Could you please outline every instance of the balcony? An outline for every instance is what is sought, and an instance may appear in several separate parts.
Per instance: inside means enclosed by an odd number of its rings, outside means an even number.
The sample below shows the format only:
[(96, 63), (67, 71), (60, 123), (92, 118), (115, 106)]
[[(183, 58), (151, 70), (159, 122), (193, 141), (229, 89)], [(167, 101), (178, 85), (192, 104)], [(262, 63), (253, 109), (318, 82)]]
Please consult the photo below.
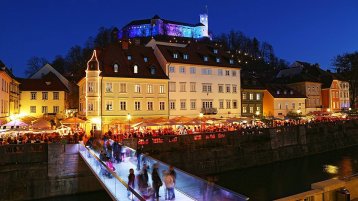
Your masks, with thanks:
[(201, 108), (201, 113), (205, 114), (203, 115), (217, 114), (218, 111), (217, 108)]

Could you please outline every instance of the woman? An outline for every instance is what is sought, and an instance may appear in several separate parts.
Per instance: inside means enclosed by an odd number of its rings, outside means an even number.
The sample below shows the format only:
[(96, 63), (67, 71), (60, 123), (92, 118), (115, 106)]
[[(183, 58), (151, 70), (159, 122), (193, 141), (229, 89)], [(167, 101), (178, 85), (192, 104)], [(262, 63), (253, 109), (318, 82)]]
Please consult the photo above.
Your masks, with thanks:
[[(135, 187), (135, 182), (134, 184), (135, 180), (134, 169), (131, 168), (129, 171), (128, 180), (128, 186), (132, 188), (133, 190)], [(131, 192), (128, 187), (127, 192), (127, 194), (130, 199), (131, 199)]]

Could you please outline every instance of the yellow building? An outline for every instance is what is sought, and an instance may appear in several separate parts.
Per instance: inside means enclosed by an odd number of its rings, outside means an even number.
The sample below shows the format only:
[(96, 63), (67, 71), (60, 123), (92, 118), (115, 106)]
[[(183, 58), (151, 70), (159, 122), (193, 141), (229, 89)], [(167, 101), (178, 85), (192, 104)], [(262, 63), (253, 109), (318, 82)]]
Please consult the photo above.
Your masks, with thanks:
[(126, 129), (130, 123), (139, 118), (151, 118), (168, 117), (168, 78), (161, 68), (151, 48), (140, 46), (128, 46), (127, 44), (113, 43), (108, 46), (103, 50), (94, 50), (91, 58), (87, 64), (86, 76), (78, 82), (80, 95), (79, 115), (88, 119), (86, 130), (101, 130), (104, 132), (114, 127), (118, 129)]
[(36, 117), (41, 117), (44, 115), (50, 115), (55, 116), (60, 119), (64, 118), (66, 108), (68, 107), (67, 100), (68, 88), (67, 90), (66, 86), (51, 72), (39, 79), (19, 79), (20, 83), (20, 112), (24, 114)]
[(155, 41), (153, 38), (147, 45), (153, 48), (159, 62), (169, 78), (169, 110), (171, 118), (178, 116), (198, 117), (200, 113), (214, 117), (237, 117), (241, 116), (241, 99), (240, 68), (233, 55), (229, 53), (218, 45), (210, 45), (202, 43), (179, 44)]
[(10, 71), (6, 68), (4, 64), (0, 61), (0, 77), (1, 81), (0, 100), (0, 124), (4, 123), (2, 122), (8, 121), (11, 114), (10, 111), (10, 106), (12, 105), (10, 101), (10, 90), (14, 83), (18, 83), (13, 79), (13, 77)]
[(283, 85), (270, 84), (264, 92), (263, 105), (263, 110), (264, 116), (269, 117), (275, 117), (282, 118), (286, 116), (290, 113), (296, 114), (305, 115), (306, 113), (305, 101), (306, 97), (293, 89)]

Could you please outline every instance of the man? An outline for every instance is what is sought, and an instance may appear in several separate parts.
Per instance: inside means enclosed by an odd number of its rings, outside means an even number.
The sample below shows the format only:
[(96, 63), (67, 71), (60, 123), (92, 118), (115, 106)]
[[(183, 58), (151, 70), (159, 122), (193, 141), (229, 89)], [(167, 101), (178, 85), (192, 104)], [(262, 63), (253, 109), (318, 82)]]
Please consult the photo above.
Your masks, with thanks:
[(161, 187), (163, 183), (162, 182), (158, 172), (158, 165), (156, 162), (153, 166), (152, 175), (152, 183), (154, 190), (154, 195), (153, 193), (154, 199), (155, 197), (158, 201), (159, 199), (159, 193), (160, 185)]
[[(173, 178), (173, 182), (175, 186), (176, 180), (176, 175), (177, 177), (175, 170), (174, 171), (174, 166), (172, 165), (170, 165), (169, 169), (169, 173)], [(171, 189), (170, 190), (172, 195), (172, 199), (176, 198), (175, 197), (175, 192), (174, 187)]]
[(140, 170), (141, 156), (141, 155), (143, 151), (143, 145), (139, 147), (138, 147), (136, 151), (137, 163), (137, 170), (139, 171)]

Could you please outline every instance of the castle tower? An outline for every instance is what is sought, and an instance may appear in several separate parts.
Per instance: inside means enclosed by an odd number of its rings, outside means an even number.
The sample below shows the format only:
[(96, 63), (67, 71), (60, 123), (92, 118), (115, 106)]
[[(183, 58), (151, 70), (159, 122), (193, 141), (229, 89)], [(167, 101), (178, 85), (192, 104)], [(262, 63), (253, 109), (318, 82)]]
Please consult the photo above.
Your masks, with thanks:
[(202, 31), (203, 37), (209, 37), (208, 28), (208, 14), (206, 13), (204, 14), (200, 14), (200, 23), (201, 23), (206, 26), (202, 27)]

